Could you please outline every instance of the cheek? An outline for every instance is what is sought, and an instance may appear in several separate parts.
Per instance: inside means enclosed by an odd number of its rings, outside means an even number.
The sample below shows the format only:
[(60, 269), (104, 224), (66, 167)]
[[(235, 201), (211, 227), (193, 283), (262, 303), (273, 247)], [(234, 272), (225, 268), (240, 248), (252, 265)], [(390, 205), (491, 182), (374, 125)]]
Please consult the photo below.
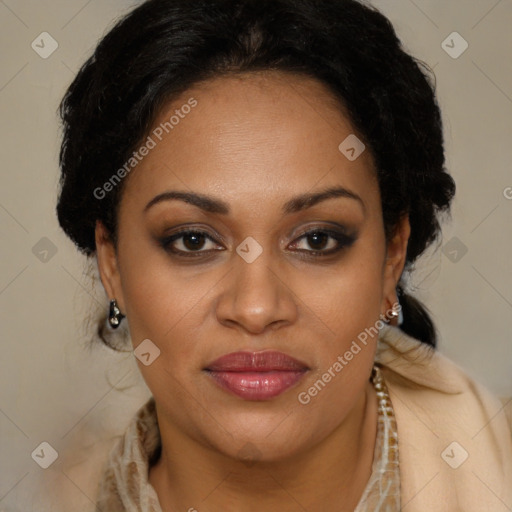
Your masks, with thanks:
[(159, 355), (148, 367), (137, 361), (142, 377), (159, 403), (174, 404), (177, 410), (188, 411), (184, 416), (191, 414), (186, 405), (190, 398), (190, 381), (199, 365), (198, 351), (201, 346), (197, 342), (204, 338), (199, 332), (202, 321), (200, 317), (204, 312), (204, 305), (208, 299), (206, 291), (212, 287), (211, 280), (186, 278), (168, 264), (159, 262), (159, 258), (146, 260), (128, 270), (125, 281), (125, 292), (130, 332), (134, 349), (144, 340), (148, 339), (158, 347)]
[(298, 294), (304, 302), (322, 321), (322, 330), (332, 338), (338, 340), (335, 344), (340, 345), (354, 338), (367, 327), (374, 325), (379, 318), (380, 313), (383, 288), (382, 262), (380, 247), (368, 240), (360, 239), (358, 244), (343, 257), (337, 265), (328, 270), (319, 267), (305, 273), (303, 277), (298, 278), (300, 286)]
[[(315, 402), (314, 408), (336, 403), (339, 407), (338, 415), (351, 408), (355, 401), (366, 385), (374, 359), (379, 330), (381, 326), (380, 314), (383, 282), (382, 277), (382, 263), (380, 246), (370, 240), (361, 242), (327, 278), (321, 279), (319, 271), (315, 288), (312, 275), (309, 283), (304, 282), (303, 292), (305, 301), (316, 314), (311, 316), (318, 328), (310, 329), (315, 335), (315, 341), (318, 366), (308, 382), (309, 388), (301, 388), (306, 394), (303, 400)], [(319, 291), (315, 294), (311, 293), (312, 288)]]
[(323, 319), (329, 325), (328, 335), (320, 336), (313, 330), (315, 337), (317, 366), (308, 379), (296, 392), (298, 407), (307, 417), (317, 435), (321, 438), (342, 422), (357, 403), (367, 386), (374, 360), (378, 337), (379, 327), (378, 323), (380, 302), (378, 298), (379, 284), (361, 279), (355, 280), (353, 289), (347, 285), (353, 281), (347, 278), (343, 281), (344, 287), (337, 287), (336, 292), (328, 295), (332, 300)]
[(136, 347), (143, 339), (149, 339), (157, 345), (166, 360), (176, 360), (176, 353), (185, 358), (193, 344), (185, 342), (194, 339), (199, 320), (196, 316), (201, 313), (204, 302), (208, 298), (207, 291), (212, 288), (211, 276), (207, 274), (192, 276), (190, 271), (184, 272), (172, 265), (165, 251), (155, 247), (145, 248), (126, 247), (122, 276), (126, 312), (133, 344)]

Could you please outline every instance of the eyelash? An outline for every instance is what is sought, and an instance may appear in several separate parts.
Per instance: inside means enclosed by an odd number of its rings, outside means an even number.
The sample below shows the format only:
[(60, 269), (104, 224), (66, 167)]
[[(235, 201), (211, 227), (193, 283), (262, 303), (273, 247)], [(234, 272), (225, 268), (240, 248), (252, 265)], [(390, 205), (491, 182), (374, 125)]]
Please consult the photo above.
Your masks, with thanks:
[[(306, 253), (306, 257), (320, 258), (334, 255), (342, 250), (351, 246), (355, 242), (356, 237), (348, 235), (344, 233), (324, 228), (315, 228), (301, 234), (294, 240), (298, 241), (310, 235), (317, 234), (326, 234), (337, 242), (338, 246), (334, 249), (320, 251), (310, 250), (298, 250), (299, 253)], [(218, 249), (203, 251), (205, 250), (193, 251), (183, 251), (171, 248), (173, 243), (186, 235), (203, 235), (212, 242), (217, 243), (207, 232), (200, 230), (194, 230), (189, 229), (182, 230), (168, 237), (163, 238), (159, 242), (162, 247), (168, 252), (179, 257), (201, 257), (214, 251), (219, 251)]]

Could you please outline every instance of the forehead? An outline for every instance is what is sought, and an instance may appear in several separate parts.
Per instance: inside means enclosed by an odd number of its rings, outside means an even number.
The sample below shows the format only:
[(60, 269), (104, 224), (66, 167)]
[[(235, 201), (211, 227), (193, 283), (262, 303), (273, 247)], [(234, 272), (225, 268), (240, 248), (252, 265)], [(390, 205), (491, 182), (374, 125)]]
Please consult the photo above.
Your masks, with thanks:
[(358, 135), (340, 104), (325, 85), (311, 78), (280, 72), (264, 72), (219, 77), (196, 85), (161, 109), (149, 134), (154, 143), (152, 149), (143, 157), (129, 177), (125, 189), (126, 201), (138, 209), (166, 189), (203, 192), (221, 197), (228, 203), (244, 203), (256, 208), (255, 198), (261, 197), (273, 201), (286, 202), (286, 197), (318, 188), (340, 185), (357, 190), (358, 195), (366, 195), (369, 202), (378, 190), (372, 158), (369, 151), (364, 151), (356, 160), (350, 160), (340, 149), (340, 144)]

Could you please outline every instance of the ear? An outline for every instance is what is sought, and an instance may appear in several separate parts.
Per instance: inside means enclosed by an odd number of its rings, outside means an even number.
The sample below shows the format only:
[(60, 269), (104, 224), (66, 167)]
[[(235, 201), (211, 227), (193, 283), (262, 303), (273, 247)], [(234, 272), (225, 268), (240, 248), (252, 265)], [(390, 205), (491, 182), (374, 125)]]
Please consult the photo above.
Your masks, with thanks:
[(118, 260), (114, 245), (110, 238), (107, 230), (104, 226), (101, 221), (97, 220), (95, 230), (96, 253), (99, 272), (101, 281), (109, 299), (116, 299), (119, 308), (121, 312), (125, 312), (125, 303), (122, 291)]
[(408, 214), (404, 214), (400, 219), (395, 228), (394, 234), (388, 244), (386, 258), (383, 271), (383, 293), (381, 307), (381, 313), (384, 315), (398, 299), (396, 293), (396, 289), (406, 263), (406, 256), (409, 237), (411, 229)]

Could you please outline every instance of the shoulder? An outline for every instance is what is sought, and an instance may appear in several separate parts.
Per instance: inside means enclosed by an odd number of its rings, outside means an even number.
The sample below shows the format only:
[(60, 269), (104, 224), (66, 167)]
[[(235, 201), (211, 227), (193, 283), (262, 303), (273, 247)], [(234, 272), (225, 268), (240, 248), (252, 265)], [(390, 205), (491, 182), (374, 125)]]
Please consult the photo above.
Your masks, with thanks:
[(437, 351), (408, 336), (396, 327), (386, 325), (381, 332), (376, 360), (381, 365), (383, 375), (388, 387), (396, 417), (399, 441), (399, 451), (404, 499), (412, 501), (409, 510), (420, 510), (429, 503), (436, 510), (482, 510), (482, 506), (498, 511), (504, 502), (512, 506), (512, 434), (503, 403), (452, 361)]

